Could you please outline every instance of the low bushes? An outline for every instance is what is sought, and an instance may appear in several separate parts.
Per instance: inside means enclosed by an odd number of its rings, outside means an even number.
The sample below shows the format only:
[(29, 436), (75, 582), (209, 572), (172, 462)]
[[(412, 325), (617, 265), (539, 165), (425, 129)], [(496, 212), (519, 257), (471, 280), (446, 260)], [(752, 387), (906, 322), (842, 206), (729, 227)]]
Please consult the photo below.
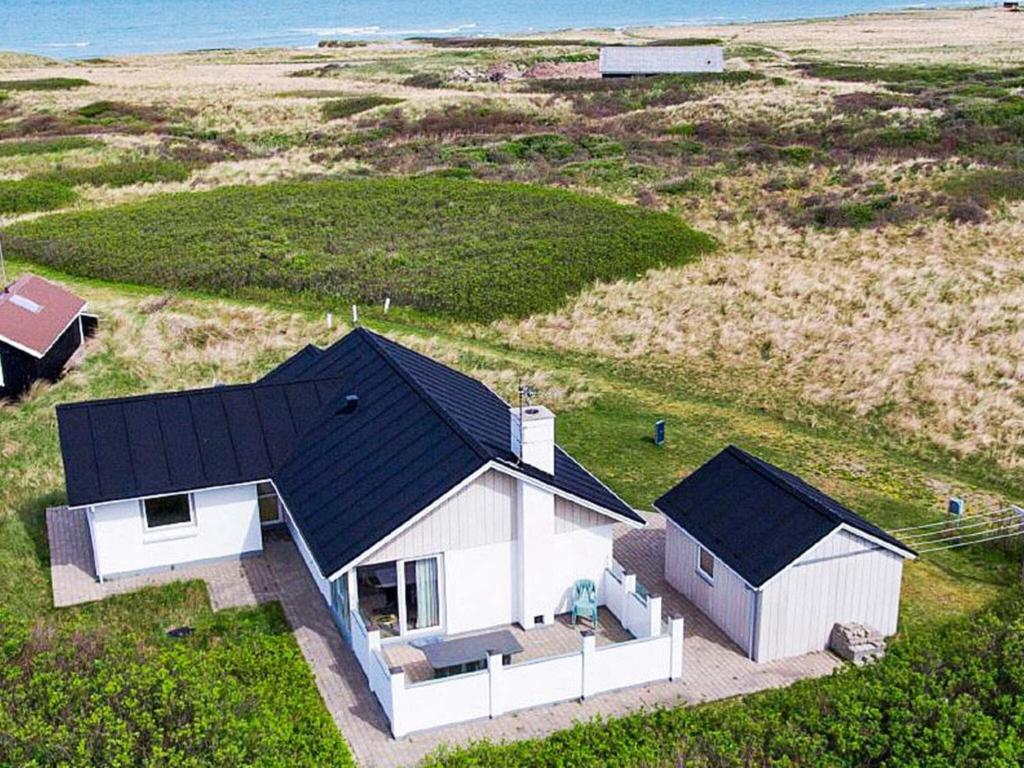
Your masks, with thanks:
[(37, 177), (70, 186), (80, 185), (121, 187), (139, 183), (151, 183), (187, 180), (192, 171), (192, 166), (182, 161), (157, 158), (143, 158), (87, 167), (61, 168)]
[(846, 667), (830, 677), (719, 704), (640, 713), (618, 719), (580, 724), (545, 739), (497, 745), (484, 742), (460, 750), (444, 750), (427, 761), (428, 768), (467, 768), (480, 765), (530, 768), (543, 766), (706, 767), (781, 765), (806, 768), (860, 766), (985, 766), (1008, 768), (1024, 764), (1024, 603), (1019, 598), (946, 629), (931, 631), (893, 644), (886, 659), (865, 668)]
[(51, 78), (0, 80), (0, 90), (17, 91), (42, 91), (65, 90), (91, 85), (90, 81), (79, 78), (72, 78), (55, 77)]
[(688, 228), (676, 217), (556, 190), (515, 184), (492, 184), (436, 178), (286, 183), (159, 196), (138, 203), (19, 223), (7, 229), (11, 255), (37, 261), (80, 275), (234, 295), (299, 294), (322, 300), (377, 302), (389, 296), (396, 305), (480, 321), (553, 309), (592, 281), (626, 278), (655, 266), (685, 263), (713, 246), (711, 239)]
[(100, 148), (104, 146), (103, 142), (99, 140), (85, 137), (59, 137), (54, 139), (31, 140), (0, 142), (0, 157), (21, 156), (56, 153), (79, 149), (85, 149)]
[(987, 203), (996, 200), (1024, 200), (1024, 171), (1007, 169), (983, 169), (966, 173), (949, 180), (942, 186), (945, 191), (958, 197), (969, 198)]
[(335, 120), (350, 117), (356, 114), (367, 111), (376, 107), (387, 105), (395, 105), (401, 103), (402, 99), (371, 95), (358, 97), (335, 99), (324, 102), (321, 106), (321, 114), (324, 120)]
[(0, 181), (0, 213), (22, 213), (51, 210), (63, 207), (75, 201), (77, 194), (66, 184), (51, 180), (28, 178), (28, 179), (9, 181)]

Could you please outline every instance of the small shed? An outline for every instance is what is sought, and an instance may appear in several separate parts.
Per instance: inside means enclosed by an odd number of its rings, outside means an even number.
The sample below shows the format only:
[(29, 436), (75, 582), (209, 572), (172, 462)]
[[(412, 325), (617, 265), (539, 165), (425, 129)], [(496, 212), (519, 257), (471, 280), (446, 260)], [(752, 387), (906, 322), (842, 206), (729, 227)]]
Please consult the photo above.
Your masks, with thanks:
[(54, 380), (59, 378), (71, 359), (82, 348), (85, 336), (95, 326), (96, 318), (86, 314), (86, 302), (63, 288), (38, 276), (27, 274), (5, 287), (0, 294), (0, 399), (20, 397), (37, 379)]
[(621, 77), (668, 74), (720, 73), (724, 71), (724, 52), (721, 46), (610, 46), (599, 49), (599, 66), (602, 77)]
[(827, 648), (832, 627), (838, 622), (867, 624), (886, 636), (896, 633), (903, 562), (916, 556), (907, 546), (806, 482), (734, 446), (730, 445), (658, 499), (654, 507), (667, 517), (665, 579), (710, 618), (755, 661), (764, 662)]

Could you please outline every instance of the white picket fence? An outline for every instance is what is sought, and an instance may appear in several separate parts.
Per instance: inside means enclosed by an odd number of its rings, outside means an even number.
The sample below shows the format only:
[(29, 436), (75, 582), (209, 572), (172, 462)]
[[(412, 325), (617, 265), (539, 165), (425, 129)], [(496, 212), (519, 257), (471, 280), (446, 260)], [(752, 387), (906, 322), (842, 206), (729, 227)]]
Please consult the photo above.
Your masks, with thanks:
[(471, 673), (408, 684), (401, 669), (390, 669), (381, 651), (379, 630), (368, 631), (356, 613), (351, 618), (352, 645), (371, 686), (389, 720), (395, 738), (430, 728), (500, 715), (507, 712), (581, 698), (661, 680), (675, 680), (682, 674), (684, 625), (681, 617), (662, 624), (661, 597), (638, 594), (634, 575), (608, 571), (604, 574), (605, 605), (634, 636), (634, 640), (597, 647), (594, 634), (584, 633), (579, 651), (503, 666), (501, 655), (489, 655), (486, 669)]

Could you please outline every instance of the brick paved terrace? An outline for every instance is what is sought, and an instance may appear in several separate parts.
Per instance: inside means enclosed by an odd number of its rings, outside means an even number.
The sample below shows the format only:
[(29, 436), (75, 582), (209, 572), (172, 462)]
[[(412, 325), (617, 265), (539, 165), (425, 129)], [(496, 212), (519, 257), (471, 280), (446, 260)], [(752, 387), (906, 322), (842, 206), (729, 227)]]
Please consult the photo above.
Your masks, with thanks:
[[(280, 529), (264, 532), (264, 554), (243, 560), (181, 569), (98, 584), (93, 573), (87, 526), (82, 513), (56, 508), (47, 511), (55, 605), (71, 605), (178, 579), (205, 579), (214, 609), (279, 599), (301, 650), (310, 665), (325, 705), (360, 765), (377, 768), (414, 764), (442, 744), (461, 745), (483, 738), (495, 741), (542, 737), (599, 715), (613, 718), (639, 709), (702, 702), (787, 685), (802, 678), (827, 675), (841, 662), (824, 652), (763, 664), (751, 663), (729, 639), (688, 601), (669, 587), (663, 577), (664, 518), (657, 514), (647, 515), (649, 526), (641, 531), (624, 527), (617, 531), (615, 558), (651, 592), (662, 596), (664, 616), (685, 618), (683, 678), (678, 681), (657, 683), (608, 693), (590, 698), (506, 714), (498, 718), (454, 725), (393, 739), (385, 716), (370, 689), (353, 653), (343, 642), (320, 595), (287, 532)], [(524, 646), (542, 655), (562, 646), (575, 651), (578, 634), (561, 616), (556, 626), (531, 631)], [(605, 635), (598, 642), (614, 642), (622, 630), (611, 615), (601, 612)]]

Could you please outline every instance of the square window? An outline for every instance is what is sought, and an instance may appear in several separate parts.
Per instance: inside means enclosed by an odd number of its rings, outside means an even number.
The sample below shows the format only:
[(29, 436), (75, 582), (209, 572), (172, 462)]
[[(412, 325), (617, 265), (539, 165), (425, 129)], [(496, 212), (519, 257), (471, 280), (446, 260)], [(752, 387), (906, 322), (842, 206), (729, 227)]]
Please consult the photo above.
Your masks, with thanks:
[(715, 558), (711, 553), (702, 547), (698, 548), (698, 570), (701, 575), (710, 581), (714, 579)]
[(147, 529), (153, 529), (176, 525), (188, 524), (192, 522), (192, 512), (190, 499), (188, 494), (180, 494), (180, 495), (166, 496), (147, 499), (143, 501)]

